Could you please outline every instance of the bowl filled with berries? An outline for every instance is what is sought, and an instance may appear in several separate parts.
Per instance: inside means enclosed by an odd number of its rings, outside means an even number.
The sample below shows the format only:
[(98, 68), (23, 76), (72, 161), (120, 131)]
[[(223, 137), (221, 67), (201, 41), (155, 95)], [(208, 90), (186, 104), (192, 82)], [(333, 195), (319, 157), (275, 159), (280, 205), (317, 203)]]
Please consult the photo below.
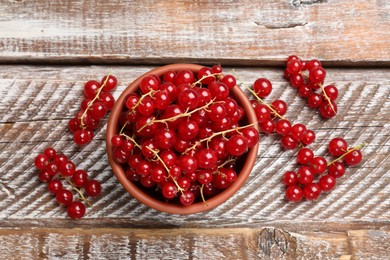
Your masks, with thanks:
[(125, 189), (134, 197), (146, 205), (160, 211), (176, 214), (190, 214), (209, 210), (223, 203), (236, 193), (243, 185), (251, 172), (257, 157), (259, 137), (256, 115), (251, 104), (246, 95), (236, 84), (235, 76), (223, 73), (221, 66), (205, 67), (193, 64), (173, 64), (154, 69), (139, 77), (124, 90), (113, 108), (107, 125), (106, 142), (107, 155), (114, 174)]

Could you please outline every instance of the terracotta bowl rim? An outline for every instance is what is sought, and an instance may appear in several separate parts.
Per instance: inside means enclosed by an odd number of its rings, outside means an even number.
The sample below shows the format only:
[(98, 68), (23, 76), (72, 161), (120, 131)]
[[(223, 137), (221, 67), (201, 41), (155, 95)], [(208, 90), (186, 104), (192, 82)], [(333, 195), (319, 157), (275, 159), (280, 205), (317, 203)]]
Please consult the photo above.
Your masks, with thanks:
[[(106, 150), (109, 162), (116, 177), (124, 188), (135, 198), (142, 203), (159, 211), (175, 214), (192, 214), (210, 210), (225, 202), (237, 192), (244, 184), (251, 172), (256, 161), (259, 143), (258, 143), (248, 151), (247, 156), (242, 168), (238, 174), (237, 179), (234, 183), (225, 190), (211, 198), (206, 199), (207, 205), (201, 201), (188, 206), (177, 205), (164, 202), (152, 197), (143, 191), (127, 178), (124, 170), (121, 165), (115, 162), (112, 158), (112, 147), (110, 141), (112, 136), (117, 132), (119, 116), (124, 106), (124, 100), (127, 95), (137, 90), (140, 82), (144, 76), (154, 74), (160, 76), (169, 70), (177, 71), (183, 69), (187, 69), (196, 72), (204, 66), (195, 64), (172, 64), (159, 67), (151, 70), (145, 73), (132, 82), (121, 94), (117, 100), (112, 110), (107, 124), (106, 139)], [(237, 86), (230, 90), (235, 99), (244, 109), (248, 124), (254, 123), (257, 121), (255, 113), (245, 93)], [(257, 123), (253, 126), (258, 130)]]

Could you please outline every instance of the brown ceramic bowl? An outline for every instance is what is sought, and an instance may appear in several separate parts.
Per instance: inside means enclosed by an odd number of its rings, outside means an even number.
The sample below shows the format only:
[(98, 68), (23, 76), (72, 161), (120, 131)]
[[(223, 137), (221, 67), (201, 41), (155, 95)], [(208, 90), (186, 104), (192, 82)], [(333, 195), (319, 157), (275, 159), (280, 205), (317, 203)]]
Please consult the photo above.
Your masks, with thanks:
[[(204, 202), (200, 201), (188, 206), (185, 206), (160, 200), (151, 194), (149, 194), (137, 184), (127, 179), (125, 172), (121, 164), (116, 163), (113, 159), (112, 154), (112, 146), (110, 142), (112, 136), (119, 133), (118, 123), (121, 112), (125, 107), (124, 102), (127, 95), (138, 90), (141, 79), (146, 76), (152, 74), (161, 76), (166, 72), (170, 70), (177, 71), (184, 69), (189, 69), (195, 73), (203, 66), (192, 64), (173, 64), (154, 69), (139, 77), (126, 88), (120, 96), (111, 112), (107, 127), (106, 138), (106, 148), (109, 162), (116, 177), (126, 190), (135, 198), (146, 205), (160, 211), (176, 214), (191, 214), (209, 210), (223, 203), (236, 193), (243, 185), (251, 172), (257, 156), (258, 144), (249, 150), (243, 158), (237, 171), (237, 180), (230, 185), (227, 189), (218, 194), (213, 197), (206, 199), (207, 205)], [(231, 95), (244, 110), (245, 114), (244, 119), (248, 124), (256, 122), (256, 115), (247, 97), (240, 88), (237, 86), (230, 90)], [(254, 125), (257, 129), (257, 124)]]

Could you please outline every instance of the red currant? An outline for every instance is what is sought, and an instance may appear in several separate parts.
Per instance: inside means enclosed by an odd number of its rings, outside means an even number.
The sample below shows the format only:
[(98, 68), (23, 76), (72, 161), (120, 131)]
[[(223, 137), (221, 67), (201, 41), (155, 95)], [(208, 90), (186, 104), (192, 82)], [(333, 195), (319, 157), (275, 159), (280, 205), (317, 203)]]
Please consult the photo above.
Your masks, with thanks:
[(67, 213), (69, 217), (73, 219), (77, 219), (81, 218), (85, 215), (86, 209), (85, 205), (81, 202), (77, 201), (70, 203), (67, 208)]

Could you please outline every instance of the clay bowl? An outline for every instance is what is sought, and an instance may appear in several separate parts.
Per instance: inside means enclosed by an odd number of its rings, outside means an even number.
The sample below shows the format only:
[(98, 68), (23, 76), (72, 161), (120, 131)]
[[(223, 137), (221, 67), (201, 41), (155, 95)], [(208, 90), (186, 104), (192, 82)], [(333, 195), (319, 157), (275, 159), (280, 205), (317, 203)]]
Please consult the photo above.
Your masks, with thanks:
[[(119, 130), (118, 122), (121, 112), (125, 108), (124, 103), (126, 96), (131, 93), (136, 92), (143, 77), (153, 74), (161, 76), (166, 72), (170, 70), (177, 71), (184, 69), (188, 69), (196, 73), (203, 66), (192, 64), (173, 64), (154, 69), (139, 77), (126, 88), (120, 96), (111, 112), (107, 127), (106, 138), (106, 148), (109, 162), (115, 175), (124, 188), (135, 198), (144, 204), (159, 211), (175, 214), (191, 214), (210, 210), (223, 203), (231, 197), (242, 187), (252, 170), (256, 159), (258, 148), (258, 144), (251, 148), (242, 159), (236, 170), (238, 176), (236, 181), (231, 184), (228, 188), (213, 197), (206, 199), (207, 205), (202, 201), (195, 201), (192, 205), (186, 206), (176, 204), (156, 198), (155, 194), (152, 194), (136, 183), (134, 183), (127, 178), (123, 166), (115, 162), (112, 155), (112, 146), (110, 142), (113, 135), (118, 134)], [(230, 90), (230, 94), (243, 109), (245, 114), (244, 119), (246, 124), (250, 124), (256, 122), (256, 115), (247, 97), (240, 88), (237, 86)]]

